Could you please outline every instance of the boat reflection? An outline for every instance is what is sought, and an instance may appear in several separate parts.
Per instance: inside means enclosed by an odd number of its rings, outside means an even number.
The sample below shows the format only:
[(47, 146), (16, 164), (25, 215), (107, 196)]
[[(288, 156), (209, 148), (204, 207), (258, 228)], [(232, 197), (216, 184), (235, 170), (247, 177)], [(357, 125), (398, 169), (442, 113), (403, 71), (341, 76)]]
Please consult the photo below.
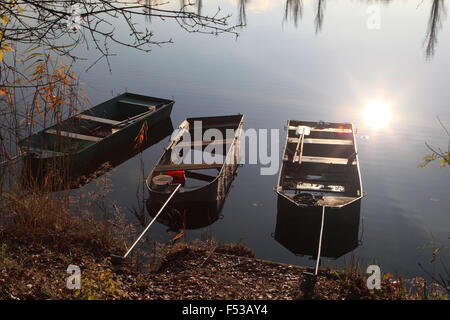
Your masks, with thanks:
[[(289, 201), (285, 197), (278, 196), (276, 229), (274, 239), (294, 254), (298, 255), (311, 256), (315, 259), (317, 257), (321, 225), (321, 207), (300, 207)], [(321, 251), (321, 257), (338, 258), (352, 251), (358, 247), (359, 243), (358, 239), (361, 199), (339, 209), (329, 208), (326, 209)]]
[[(79, 188), (85, 185), (95, 179), (101, 176), (155, 144), (161, 141), (172, 133), (174, 129), (170, 117), (166, 117), (156, 123), (148, 128), (148, 134), (141, 144), (137, 145), (135, 141), (125, 141), (122, 143), (114, 146), (114, 150), (118, 151), (105, 153), (100, 156), (93, 159), (88, 166), (75, 170), (68, 170), (60, 177), (63, 181), (55, 185), (55, 191), (61, 189), (68, 187), (72, 189)], [(32, 163), (24, 163), (23, 170), (23, 178), (27, 181), (32, 181), (39, 185), (45, 184), (45, 180), (48, 175), (48, 171), (39, 163)], [(63, 159), (60, 164), (64, 166), (68, 164), (68, 159)]]
[[(168, 227), (168, 231), (177, 232), (181, 230), (188, 230), (204, 228), (212, 224), (220, 218), (220, 213), (225, 202), (224, 200), (220, 200), (213, 202), (187, 202), (183, 203), (169, 204), (160, 215), (157, 220), (160, 223)], [(162, 203), (148, 199), (147, 202), (147, 211), (152, 218), (157, 214), (162, 205)]]

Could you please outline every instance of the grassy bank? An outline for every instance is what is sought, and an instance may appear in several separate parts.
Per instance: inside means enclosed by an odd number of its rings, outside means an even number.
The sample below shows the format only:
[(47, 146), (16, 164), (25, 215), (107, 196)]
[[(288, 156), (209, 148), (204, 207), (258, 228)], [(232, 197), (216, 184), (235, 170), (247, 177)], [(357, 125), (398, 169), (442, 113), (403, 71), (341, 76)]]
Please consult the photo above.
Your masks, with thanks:
[[(304, 271), (311, 271), (303, 267), (288, 265), (257, 259), (251, 249), (241, 244), (220, 244), (209, 241), (198, 242), (194, 244), (155, 244), (152, 249), (134, 253), (124, 264), (115, 267), (111, 262), (111, 254), (123, 254), (137, 233), (134, 227), (121, 220), (117, 205), (107, 206), (103, 201), (108, 190), (107, 178), (98, 183), (99, 192), (78, 192), (76, 196), (68, 192), (46, 192), (41, 188), (17, 188), (0, 193), (0, 299), (270, 299), (408, 299), (445, 298), (444, 294), (430, 295), (425, 286), (418, 285), (414, 293), (408, 289), (401, 278), (395, 279), (389, 274), (382, 276), (381, 290), (367, 290), (366, 277), (361, 268), (351, 265), (341, 270), (323, 269), (314, 282)], [(65, 284), (69, 275), (66, 271), (69, 265), (78, 265), (81, 270), (81, 289), (69, 290)]]
[[(141, 267), (146, 264), (132, 261), (120, 266), (113, 266), (109, 257), (110, 253), (121, 249), (114, 243), (104, 243), (102, 237), (94, 236), (88, 241), (73, 235), (60, 233), (53, 235), (54, 243), (46, 240), (29, 242), (27, 238), (20, 238), (2, 231), (0, 241), (1, 245), (0, 260), (0, 299), (206, 299), (281, 299), (285, 300), (300, 299), (425, 299), (424, 295), (419, 291), (414, 294), (406, 289), (402, 279), (393, 280), (391, 276), (383, 276), (381, 290), (367, 290), (365, 275), (358, 269), (333, 270), (329, 269), (322, 270), (315, 284), (311, 283), (303, 267), (282, 264), (256, 259), (251, 251), (243, 245), (225, 245), (191, 246), (181, 243), (170, 247), (158, 262), (153, 262), (146, 271)], [(70, 290), (66, 288), (67, 270), (68, 264), (77, 264), (81, 269), (81, 290)], [(78, 244), (70, 247), (58, 245), (59, 241)], [(437, 296), (433, 298), (444, 298), (444, 296)]]

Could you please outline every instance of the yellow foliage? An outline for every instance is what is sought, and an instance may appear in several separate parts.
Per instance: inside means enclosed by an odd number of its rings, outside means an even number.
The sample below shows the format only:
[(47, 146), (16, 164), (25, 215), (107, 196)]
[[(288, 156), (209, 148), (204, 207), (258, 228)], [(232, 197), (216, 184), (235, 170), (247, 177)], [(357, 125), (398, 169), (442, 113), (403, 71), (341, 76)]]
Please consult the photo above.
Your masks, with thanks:
[(134, 146), (135, 150), (136, 149), (144, 142), (147, 137), (148, 133), (148, 126), (147, 121), (144, 121), (137, 136), (136, 136), (134, 140), (136, 143)]
[(81, 299), (94, 300), (102, 298), (112, 298), (117, 297), (123, 294), (122, 290), (120, 288), (122, 284), (120, 280), (116, 279), (110, 268), (111, 264), (109, 258), (105, 258), (100, 264), (96, 264), (81, 273), (81, 289), (74, 291), (74, 296)]
[(8, 16), (6, 14), (2, 14), (0, 17), (2, 24), (5, 26), (8, 24), (9, 20)]
[[(4, 53), (5, 51), (9, 51), (12, 49), (11, 48), (8, 43), (7, 44), (4, 40), (3, 42), (4, 34), (0, 29), (0, 62), (3, 61)], [(11, 10), (15, 8), (21, 13), (23, 13), (23, 12), (22, 8), (18, 5), (16, 0), (10, 0), (8, 5), (10, 9)], [(6, 27), (9, 22), (9, 18), (7, 14), (3, 12), (0, 16), (0, 20), (3, 26)]]

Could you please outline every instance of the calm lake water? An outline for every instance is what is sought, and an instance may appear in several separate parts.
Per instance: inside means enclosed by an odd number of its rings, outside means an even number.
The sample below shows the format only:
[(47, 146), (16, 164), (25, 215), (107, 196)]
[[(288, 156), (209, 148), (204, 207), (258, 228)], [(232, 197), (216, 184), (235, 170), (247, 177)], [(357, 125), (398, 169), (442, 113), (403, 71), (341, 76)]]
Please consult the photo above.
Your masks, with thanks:
[[(336, 0), (332, 1), (304, 0), (301, 14), (296, 22), (290, 11), (285, 21), (286, 1), (256, 0), (203, 1), (203, 13), (214, 13), (219, 4), (223, 13), (231, 13), (230, 23), (238, 23), (241, 4), (245, 4), (246, 27), (239, 29), (239, 38), (226, 34), (217, 36), (187, 33), (172, 22), (136, 20), (155, 32), (155, 40), (173, 39), (173, 44), (157, 47), (150, 53), (137, 52), (128, 48), (111, 46), (117, 55), (111, 58), (112, 74), (103, 62), (86, 71), (86, 67), (97, 57), (93, 50), (83, 53), (92, 60), (75, 65), (93, 106), (125, 91), (177, 100), (171, 115), (174, 128), (187, 117), (223, 115), (241, 113), (246, 114), (244, 128), (280, 128), (280, 158), (285, 136), (284, 127), (288, 119), (339, 122), (352, 122), (358, 128), (357, 139), (363, 186), (367, 195), (361, 202), (359, 233), (360, 246), (336, 260), (325, 260), (324, 264), (341, 266), (353, 256), (364, 264), (376, 261), (385, 272), (402, 274), (407, 277), (422, 275), (418, 262), (428, 266), (432, 250), (418, 248), (435, 238), (436, 244), (447, 244), (450, 228), (450, 170), (433, 163), (423, 169), (417, 168), (423, 157), (429, 153), (424, 143), (447, 148), (448, 140), (436, 117), (448, 125), (450, 118), (450, 21), (446, 21), (444, 7), (437, 25), (434, 55), (427, 54), (427, 34), (432, 5), (440, 1), (380, 1), (379, 29), (367, 28), (374, 2)], [(295, 255), (273, 238), (277, 214), (277, 196), (273, 189), (277, 183), (278, 175), (260, 176), (260, 165), (244, 165), (239, 171), (222, 211), (223, 218), (205, 228), (188, 232), (188, 240), (212, 235), (217, 240), (227, 242), (242, 241), (251, 247), (259, 258), (301, 265), (314, 266), (313, 260)], [(142, 183), (139, 157), (134, 157), (117, 167), (111, 174), (113, 189), (109, 196), (126, 213), (128, 207), (137, 206), (136, 191)], [(169, 137), (142, 152), (146, 176), (162, 153)], [(166, 232), (167, 227), (156, 223), (148, 233), (154, 239), (165, 242), (173, 235)], [(375, 104), (370, 117), (365, 112), (366, 106)], [(449, 265), (450, 253), (444, 252), (442, 258)], [(126, 32), (123, 27), (117, 32)]]

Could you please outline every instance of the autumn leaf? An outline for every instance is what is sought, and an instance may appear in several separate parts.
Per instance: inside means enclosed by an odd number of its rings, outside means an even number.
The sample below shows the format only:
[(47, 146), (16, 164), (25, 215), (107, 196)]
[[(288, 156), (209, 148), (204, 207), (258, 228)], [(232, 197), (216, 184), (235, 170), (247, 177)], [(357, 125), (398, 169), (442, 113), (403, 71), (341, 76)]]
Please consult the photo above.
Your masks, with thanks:
[(134, 147), (135, 149), (139, 147), (144, 141), (144, 139), (146, 139), (148, 131), (148, 128), (147, 121), (144, 121), (140, 130), (137, 136), (136, 136), (134, 140), (136, 143)]
[(87, 97), (87, 95), (81, 88), (79, 89), (82, 94), (86, 97)]
[(9, 20), (8, 16), (6, 14), (2, 14), (0, 18), (3, 25), (6, 26)]
[(183, 230), (180, 232), (169, 241), (173, 242), (180, 238), (184, 235), (184, 230)]
[(431, 155), (426, 156), (423, 158), (423, 162), (419, 165), (419, 168), (423, 168), (431, 162), (437, 159), (438, 157), (438, 155), (434, 153)]
[(0, 50), (5, 51), (10, 51), (11, 49), (11, 48), (8, 43), (4, 42), (3, 43), (2, 41)]
[(43, 117), (43, 115), (40, 109), (38, 98), (36, 96), (35, 102), (38, 113)]
[(1, 41), (0, 48), (0, 63), (3, 59), (4, 53), (2, 52), (6, 51), (10, 51), (11, 49), (11, 48), (7, 43), (3, 41), (2, 43)]
[(438, 254), (440, 250), (440, 248), (436, 248), (433, 253), (432, 256), (431, 261), (430, 259), (430, 263), (433, 263), (435, 261), (436, 257)]

